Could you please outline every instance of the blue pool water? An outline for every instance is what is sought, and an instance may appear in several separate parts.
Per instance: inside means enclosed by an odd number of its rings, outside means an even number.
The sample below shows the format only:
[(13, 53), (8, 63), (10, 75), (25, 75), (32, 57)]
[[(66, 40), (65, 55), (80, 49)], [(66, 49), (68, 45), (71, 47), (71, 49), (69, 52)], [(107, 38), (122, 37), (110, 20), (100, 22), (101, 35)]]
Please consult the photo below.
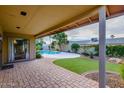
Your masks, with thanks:
[(52, 54), (50, 55), (56, 54), (60, 54), (62, 52), (56, 51), (45, 50), (41, 50), (40, 53), (43, 54)]

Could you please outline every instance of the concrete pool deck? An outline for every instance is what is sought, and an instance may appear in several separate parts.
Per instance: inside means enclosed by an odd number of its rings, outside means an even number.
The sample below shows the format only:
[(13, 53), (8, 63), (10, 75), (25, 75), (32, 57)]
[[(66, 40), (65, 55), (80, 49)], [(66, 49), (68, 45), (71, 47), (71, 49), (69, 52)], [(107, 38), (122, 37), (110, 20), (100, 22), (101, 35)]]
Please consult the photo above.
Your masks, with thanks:
[(96, 88), (98, 87), (98, 83), (94, 81), (89, 79), (70, 71), (56, 65), (52, 63), (55, 59), (42, 58), (42, 59), (35, 60), (31, 61), (16, 63), (14, 63), (14, 68), (5, 70), (0, 70), (0, 87), (3, 88), (36, 88)]

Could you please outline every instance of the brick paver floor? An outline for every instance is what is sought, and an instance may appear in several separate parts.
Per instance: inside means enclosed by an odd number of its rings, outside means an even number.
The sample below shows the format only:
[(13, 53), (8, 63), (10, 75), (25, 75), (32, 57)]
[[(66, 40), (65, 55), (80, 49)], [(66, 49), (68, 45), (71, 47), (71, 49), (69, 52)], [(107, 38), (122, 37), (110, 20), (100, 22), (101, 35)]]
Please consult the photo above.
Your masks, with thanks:
[(72, 72), (65, 69), (61, 67), (55, 65), (51, 62), (55, 59), (38, 59), (40, 60), (36, 60), (24, 62), (15, 63), (14, 66), (14, 68), (5, 70), (1, 70), (0, 73), (0, 87), (6, 88), (7, 87), (14, 87), (19, 88), (17, 87), (26, 88), (24, 87), (31, 88), (29, 87), (34, 88), (67, 88), (85, 88), (98, 87), (98, 83), (89, 79), (85, 78), (85, 77)]

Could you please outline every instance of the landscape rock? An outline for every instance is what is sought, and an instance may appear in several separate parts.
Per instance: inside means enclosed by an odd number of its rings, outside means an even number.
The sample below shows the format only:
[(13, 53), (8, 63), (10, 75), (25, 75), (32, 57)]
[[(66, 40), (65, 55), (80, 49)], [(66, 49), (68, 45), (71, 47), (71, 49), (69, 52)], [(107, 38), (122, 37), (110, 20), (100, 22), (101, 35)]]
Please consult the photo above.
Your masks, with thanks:
[(111, 57), (113, 58), (109, 58), (108, 61), (108, 62), (118, 64), (122, 63), (122, 59), (118, 58)]

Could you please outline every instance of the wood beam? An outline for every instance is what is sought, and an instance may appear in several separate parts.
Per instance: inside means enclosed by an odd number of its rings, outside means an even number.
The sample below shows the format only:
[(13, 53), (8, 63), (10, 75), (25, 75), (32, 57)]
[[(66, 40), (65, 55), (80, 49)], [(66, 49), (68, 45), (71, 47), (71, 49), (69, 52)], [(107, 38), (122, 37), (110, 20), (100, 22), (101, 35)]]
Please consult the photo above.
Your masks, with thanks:
[(89, 22), (92, 23), (92, 21), (90, 17), (88, 17)]
[(76, 27), (80, 27), (76, 22), (75, 25)]
[(106, 6), (106, 11), (108, 18), (110, 16), (110, 12), (108, 6)]

